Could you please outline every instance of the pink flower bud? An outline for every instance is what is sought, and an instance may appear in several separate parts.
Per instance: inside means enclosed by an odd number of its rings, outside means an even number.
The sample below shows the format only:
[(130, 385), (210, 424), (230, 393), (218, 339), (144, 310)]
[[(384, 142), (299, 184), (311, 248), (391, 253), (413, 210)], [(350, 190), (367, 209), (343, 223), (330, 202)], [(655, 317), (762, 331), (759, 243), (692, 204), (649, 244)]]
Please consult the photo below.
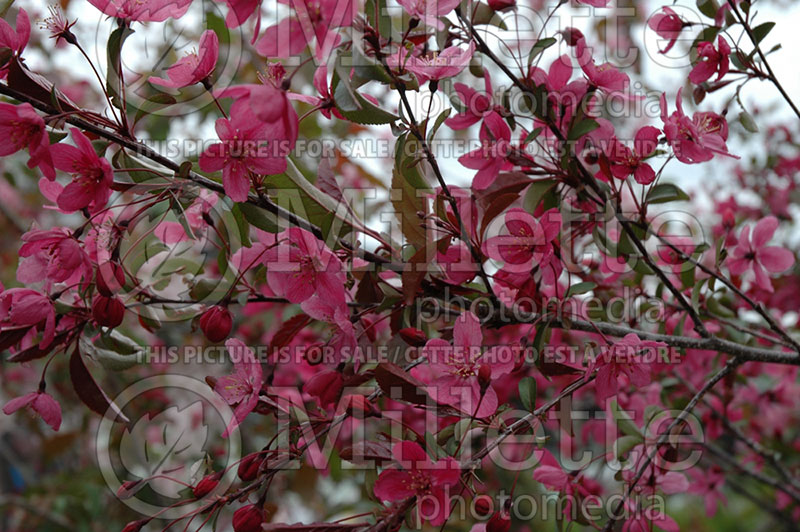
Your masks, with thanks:
[(254, 504), (252, 504), (240, 508), (234, 512), (232, 521), (234, 532), (261, 532), (264, 518), (263, 512), (261, 508)]
[(104, 296), (110, 297), (118, 293), (122, 288), (125, 282), (124, 271), (120, 264), (109, 261), (99, 265), (97, 269), (96, 278), (96, 287), (99, 293)]
[(504, 11), (512, 8), (516, 6), (516, 0), (488, 0), (488, 4), (491, 9), (495, 11)]
[(264, 458), (261, 453), (253, 453), (241, 459), (237, 472), (239, 478), (244, 481), (251, 481), (255, 479), (257, 475)]
[(486, 524), (486, 532), (508, 532), (510, 528), (511, 524), (510, 516), (504, 512), (496, 512), (492, 517)]
[(118, 326), (122, 323), (125, 311), (125, 307), (120, 299), (116, 297), (109, 297), (98, 294), (94, 298), (92, 306), (92, 315), (95, 321), (100, 325), (110, 328), (114, 328)]
[(222, 473), (217, 472), (208, 475), (201, 479), (194, 487), (192, 491), (194, 496), (199, 499), (204, 497), (217, 488)]
[(398, 331), (399, 336), (408, 344), (413, 347), (421, 347), (425, 345), (428, 339), (425, 333), (418, 329), (411, 327), (405, 328)]
[(474, 498), (474, 505), (475, 511), (478, 516), (484, 517), (489, 515), (493, 511), (494, 505), (493, 501), (491, 497), (487, 495), (480, 495)]
[(122, 530), (122, 532), (139, 532), (149, 521), (149, 519), (140, 519), (142, 520), (133, 521), (129, 522)]
[(232, 330), (232, 317), (230, 312), (223, 306), (218, 305), (210, 308), (203, 313), (199, 320), (200, 327), (207, 339), (212, 342), (217, 343), (227, 338)]
[(492, 374), (491, 367), (487, 364), (482, 364), (479, 368), (477, 377), (481, 390), (485, 392), (491, 384), (491, 378)]

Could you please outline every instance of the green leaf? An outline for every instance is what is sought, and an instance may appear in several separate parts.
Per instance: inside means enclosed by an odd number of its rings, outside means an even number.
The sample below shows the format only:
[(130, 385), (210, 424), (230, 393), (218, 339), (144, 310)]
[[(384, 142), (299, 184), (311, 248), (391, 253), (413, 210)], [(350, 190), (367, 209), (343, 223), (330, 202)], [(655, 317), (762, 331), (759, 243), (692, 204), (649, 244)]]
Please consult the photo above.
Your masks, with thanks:
[(755, 121), (752, 116), (748, 112), (743, 110), (739, 115), (738, 118), (739, 121), (746, 131), (754, 133), (758, 132), (758, 127)]
[(625, 434), (641, 438), (641, 432), (634, 422), (632, 418), (628, 417), (628, 414), (620, 409), (616, 399), (613, 399), (610, 404), (611, 413), (619, 429)]
[(540, 135), (543, 130), (543, 128), (541, 127), (537, 127), (527, 135), (523, 142), (523, 144), (528, 144), (535, 140)]
[(343, 80), (339, 75), (338, 71), (334, 71), (331, 83), (331, 89), (337, 107), (343, 116), (348, 120), (356, 123), (374, 125), (391, 123), (397, 120), (398, 116), (378, 107), (356, 92), (349, 85), (349, 80)]
[(568, 140), (574, 141), (579, 139), (585, 135), (598, 128), (599, 126), (598, 122), (594, 120), (590, 119), (586, 119), (573, 126), (570, 130), (568, 134)]
[(715, 0), (697, 0), (696, 3), (698, 10), (704, 15), (709, 18), (714, 19), (718, 10), (718, 8), (714, 1)]
[(523, 208), (532, 214), (547, 194), (554, 190), (557, 183), (556, 179), (546, 179), (533, 182), (529, 187), (523, 199)]
[(449, 108), (440, 113), (437, 118), (427, 136), (428, 142), (430, 142), (434, 139), (436, 134), (438, 130), (445, 121), (449, 116), (452, 110), (453, 109)]
[(685, 192), (676, 185), (671, 183), (661, 183), (656, 185), (649, 190), (645, 201), (649, 204), (665, 203), (673, 201), (688, 201), (690, 198), (686, 192)]
[(546, 49), (556, 44), (557, 40), (551, 36), (547, 38), (541, 39), (536, 42), (529, 53), (528, 60), (528, 66), (530, 66), (539, 55), (543, 53)]
[(401, 225), (401, 231), (405, 238), (418, 250), (425, 249), (427, 237), (424, 227), (419, 226), (422, 222), (417, 213), (426, 211), (425, 196), (433, 192), (422, 172), (422, 165), (427, 163), (418, 161), (421, 154), (421, 149), (416, 138), (406, 133), (398, 138), (396, 149), (395, 166), (393, 171), (391, 199), (396, 217)]
[(593, 282), (582, 282), (571, 286), (569, 288), (566, 295), (567, 298), (571, 296), (578, 295), (588, 292), (592, 290), (597, 287), (597, 284)]
[(775, 22), (765, 22), (754, 28), (753, 28), (752, 32), (756, 46), (768, 35), (775, 25)]
[(121, 54), (124, 41), (135, 31), (126, 25), (123, 25), (114, 30), (109, 37), (107, 45), (107, 69), (106, 78), (107, 90), (113, 104), (119, 109), (124, 111), (122, 101), (120, 94), (123, 89), (120, 76), (121, 67)]
[(535, 378), (531, 377), (526, 377), (521, 379), (518, 386), (519, 395), (523, 405), (529, 412), (533, 412), (535, 410), (535, 406), (537, 394), (537, 384)]
[(490, 24), (494, 25), (501, 29), (506, 30), (508, 29), (505, 23), (489, 5), (482, 3), (476, 3), (472, 18), (472, 24), (476, 26)]

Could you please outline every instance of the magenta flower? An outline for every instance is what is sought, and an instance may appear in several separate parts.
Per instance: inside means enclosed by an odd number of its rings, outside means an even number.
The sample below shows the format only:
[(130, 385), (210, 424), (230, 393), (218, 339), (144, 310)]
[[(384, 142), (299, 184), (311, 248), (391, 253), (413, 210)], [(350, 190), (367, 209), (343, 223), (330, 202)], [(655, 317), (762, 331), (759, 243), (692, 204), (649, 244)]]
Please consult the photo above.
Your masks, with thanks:
[(643, 160), (653, 153), (657, 147), (660, 130), (652, 126), (645, 126), (638, 130), (634, 140), (634, 149), (632, 150), (615, 139), (612, 143), (612, 148), (609, 158), (611, 163), (610, 170), (615, 178), (624, 179), (633, 174), (636, 182), (643, 185), (651, 184), (656, 177), (653, 168)]
[(485, 92), (479, 92), (463, 83), (454, 83), (454, 90), (465, 107), (464, 111), (446, 120), (445, 124), (452, 129), (457, 130), (465, 129), (478, 122), (493, 111), (499, 110), (498, 106), (494, 106), (492, 98), (493, 92), (491, 78), (488, 70), (484, 69), (484, 78)]
[(301, 101), (319, 109), (321, 113), (325, 118), (330, 119), (332, 114), (340, 119), (345, 119), (336, 107), (333, 95), (331, 92), (327, 77), (327, 66), (323, 64), (317, 68), (313, 77), (313, 85), (320, 96), (314, 96), (292, 93), (290, 93), (286, 96), (291, 100), (296, 100)]
[(553, 242), (558, 236), (562, 224), (560, 213), (556, 208), (545, 211), (539, 221), (524, 209), (514, 208), (506, 212), (504, 220), (507, 233), (489, 238), (484, 242), (484, 252), (488, 257), (505, 262), (504, 269), (509, 272), (528, 272), (537, 264), (541, 266), (549, 264), (554, 257)]
[(193, 0), (88, 0), (91, 4), (105, 14), (128, 22), (162, 22), (169, 18), (181, 18), (187, 11)]
[(645, 355), (658, 348), (667, 347), (665, 343), (650, 341), (643, 341), (634, 333), (630, 333), (606, 348), (591, 361), (585, 373), (587, 380), (596, 368), (597, 369), (596, 386), (598, 400), (602, 401), (617, 394), (621, 384), (629, 383), (639, 387), (649, 384), (651, 380), (651, 373), (648, 361), (650, 357)]
[(718, 44), (716, 50), (712, 42), (702, 42), (697, 45), (698, 55), (698, 62), (689, 74), (689, 80), (696, 85), (707, 81), (714, 73), (717, 73), (717, 82), (729, 71), (729, 57), (731, 49), (726, 40), (720, 35), (718, 38)]
[[(16, 29), (11, 27), (8, 22), (0, 17), (0, 49), (8, 48), (14, 56), (19, 57), (29, 40), (31, 27), (29, 17), (27, 13), (24, 9), (20, 8), (16, 20)], [(8, 73), (7, 63), (0, 67), (0, 79), (4, 79)]]
[(71, 133), (76, 146), (57, 144), (50, 148), (55, 168), (73, 174), (73, 181), (64, 188), (57, 198), (58, 207), (66, 212), (72, 212), (88, 206), (90, 212), (94, 213), (104, 208), (111, 194), (111, 186), (113, 182), (113, 169), (106, 159), (98, 156), (91, 142), (80, 130), (73, 128)]
[(778, 220), (773, 216), (767, 216), (758, 222), (753, 229), (751, 237), (750, 226), (746, 226), (742, 229), (736, 246), (731, 251), (727, 261), (730, 272), (734, 275), (741, 275), (750, 270), (754, 272), (756, 284), (762, 289), (768, 292), (774, 292), (767, 272), (774, 273), (780, 273), (790, 268), (795, 263), (795, 257), (791, 251), (782, 247), (765, 245), (771, 240), (778, 225)]
[(76, 240), (66, 228), (55, 228), (50, 230), (33, 230), (26, 233), (22, 236), (23, 244), (19, 251), (19, 256), (25, 259), (17, 271), (17, 279), (24, 283), (34, 283), (46, 280), (47, 288), (55, 283), (64, 283), (71, 285), (81, 282), (88, 282), (92, 276), (92, 268), (91, 263), (80, 242)]
[(428, 81), (437, 81), (454, 76), (461, 72), (469, 63), (475, 51), (475, 44), (471, 41), (467, 49), (463, 49), (453, 46), (447, 48), (441, 52), (435, 52), (422, 56), (410, 56), (405, 64), (405, 68), (410, 72), (414, 73), (420, 83), (424, 83)]
[(287, 166), (286, 155), (280, 145), (282, 138), (267, 124), (256, 119), (243, 108), (234, 106), (229, 119), (223, 118), (217, 119), (215, 127), (221, 143), (213, 144), (202, 153), (198, 162), (201, 169), (207, 172), (223, 171), (223, 184), (226, 194), (237, 202), (247, 201), (252, 175), (274, 175), (285, 171)]
[(682, 110), (682, 89), (679, 89), (676, 99), (677, 110), (669, 116), (666, 97), (663, 93), (660, 100), (661, 112), (661, 117), (664, 124), (664, 133), (678, 160), (687, 164), (694, 164), (711, 160), (715, 154), (728, 156), (739, 159), (739, 157), (729, 153), (726, 144), (728, 133), (728, 127), (725, 118), (713, 112), (695, 112), (691, 119)]
[(219, 52), (219, 41), (216, 33), (212, 30), (205, 30), (200, 39), (198, 52), (189, 53), (167, 69), (167, 79), (155, 77), (149, 77), (150, 83), (170, 88), (180, 88), (189, 86), (205, 80), (211, 75), (217, 63)]
[(234, 364), (234, 372), (217, 380), (214, 389), (230, 406), (236, 405), (233, 416), (222, 436), (227, 438), (231, 433), (257, 405), (261, 388), (263, 383), (263, 378), (261, 364), (255, 357), (254, 352), (239, 339), (229, 339), (224, 343)]
[(648, 21), (648, 26), (664, 39), (668, 41), (664, 49), (658, 52), (662, 54), (666, 54), (673, 47), (684, 27), (684, 22), (674, 10), (666, 6), (661, 7), (663, 12), (654, 14)]
[(591, 49), (586, 44), (585, 39), (578, 39), (576, 51), (579, 63), (584, 73), (592, 86), (610, 93), (616, 93), (624, 91), (629, 87), (629, 76), (619, 71), (615, 66), (608, 62), (597, 65), (592, 57)]
[(10, 415), (22, 408), (28, 408), (34, 413), (38, 415), (55, 431), (59, 430), (62, 420), (62, 415), (59, 403), (50, 395), (42, 391), (37, 391), (9, 400), (2, 409), (6, 415)]
[(298, 136), (299, 123), (297, 114), (292, 105), (286, 92), (277, 88), (271, 84), (244, 84), (227, 88), (214, 93), (217, 98), (225, 98), (230, 97), (235, 100), (231, 108), (231, 116), (238, 115), (245, 117), (252, 122), (254, 118), (266, 124), (270, 134), (269, 138), (279, 140), (278, 153), (286, 157), (294, 147)]
[(265, 252), (265, 261), (267, 269), (267, 282), (276, 295), (287, 298), (291, 303), (302, 303), (315, 295), (332, 305), (339, 302), (344, 304), (345, 298), (344, 284), (346, 280), (342, 262), (323, 242), (304, 229), (293, 227), (278, 235), (279, 240), (286, 240), (285, 245), (276, 246)]
[(460, 0), (397, 0), (399, 4), (403, 7), (408, 14), (420, 20), (429, 26), (434, 27), (439, 30), (444, 30), (444, 25), (438, 17), (443, 16), (449, 13), (460, 4)]
[(249, 19), (260, 5), (262, 0), (224, 0), (229, 9), (225, 19), (226, 27), (231, 28), (235, 28), (241, 25)]
[(472, 187), (477, 190), (484, 190), (493, 183), (501, 170), (510, 168), (511, 164), (505, 160), (511, 149), (511, 130), (503, 118), (494, 111), (485, 116), (479, 135), (481, 142), (481, 147), (463, 155), (457, 160), (464, 166), (477, 171), (473, 179)]
[(39, 347), (44, 350), (50, 345), (54, 337), (55, 327), (55, 309), (53, 303), (49, 298), (34, 290), (25, 288), (13, 288), (0, 292), (0, 331), (28, 328), (44, 324), (44, 331)]
[(453, 345), (440, 338), (429, 340), (423, 349), (423, 354), (427, 357), (432, 376), (429, 390), (433, 399), (439, 403), (455, 407), (468, 415), (483, 418), (493, 415), (498, 407), (498, 398), (494, 387), (490, 384), (483, 392), (479, 376), (480, 367), (488, 367), (490, 381), (513, 371), (515, 360), (510, 351), (491, 348), (484, 352), (482, 348), (483, 338), (480, 322), (476, 316), (470, 312), (465, 312), (456, 320), (453, 330)]
[(0, 157), (8, 156), (27, 147), (30, 157), (28, 163), (29, 168), (39, 167), (43, 174), (51, 181), (55, 179), (55, 171), (50, 151), (49, 138), (46, 131), (44, 120), (38, 115), (30, 104), (24, 103), (17, 105), (6, 103), (0, 103)]
[(450, 513), (449, 489), (459, 483), (460, 474), (459, 465), (453, 458), (449, 457), (433, 462), (419, 444), (409, 441), (402, 441), (395, 444), (392, 449), (392, 455), (402, 468), (388, 468), (381, 472), (374, 486), (374, 493), (381, 501), (402, 501), (412, 497), (417, 497), (417, 514), (420, 521), (425, 520), (435, 527), (445, 523)]

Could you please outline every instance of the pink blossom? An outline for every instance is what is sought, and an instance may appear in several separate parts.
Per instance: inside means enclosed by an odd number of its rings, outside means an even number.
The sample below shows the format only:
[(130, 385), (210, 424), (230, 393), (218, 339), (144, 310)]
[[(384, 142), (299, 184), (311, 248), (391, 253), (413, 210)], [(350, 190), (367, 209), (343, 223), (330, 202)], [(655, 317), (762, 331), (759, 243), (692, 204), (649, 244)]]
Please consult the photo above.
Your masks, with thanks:
[(493, 93), (491, 78), (488, 70), (484, 69), (484, 80), (485, 92), (480, 92), (463, 83), (454, 83), (454, 90), (465, 107), (464, 111), (446, 120), (445, 124), (452, 129), (457, 130), (462, 130), (478, 122), (493, 111), (499, 111), (502, 107), (493, 105), (492, 97)]
[(577, 0), (578, 3), (595, 7), (606, 7), (610, 0)]
[(572, 505), (587, 497), (599, 495), (600, 486), (593, 480), (580, 473), (573, 475), (569, 474), (564, 470), (550, 451), (544, 450), (534, 452), (541, 454), (540, 463), (536, 467), (533, 473), (533, 478), (548, 489), (563, 495), (566, 503), (563, 511), (565, 516), (574, 515)]
[(218, 98), (231, 98), (235, 100), (231, 108), (231, 116), (238, 115), (246, 118), (250, 122), (260, 121), (267, 125), (267, 129), (270, 133), (269, 138), (280, 141), (278, 153), (288, 156), (289, 152), (294, 148), (298, 135), (298, 116), (291, 103), (286, 92), (277, 88), (271, 84), (246, 84), (229, 87), (214, 94)]
[(728, 127), (725, 118), (712, 112), (695, 112), (691, 119), (683, 113), (681, 89), (679, 89), (676, 99), (677, 110), (670, 115), (667, 108), (666, 97), (663, 93), (660, 100), (661, 112), (661, 117), (664, 124), (664, 132), (668, 141), (672, 147), (677, 159), (687, 164), (693, 164), (711, 160), (715, 154), (728, 156), (739, 159), (739, 157), (729, 153), (725, 142), (728, 136)]
[(313, 79), (313, 86), (318, 92), (319, 96), (312, 96), (301, 94), (290, 93), (287, 95), (290, 100), (298, 100), (318, 108), (323, 115), (329, 120), (332, 114), (340, 119), (345, 119), (335, 106), (333, 95), (331, 92), (327, 77), (327, 66), (323, 64), (316, 69)]
[(187, 11), (193, 0), (89, 0), (90, 3), (106, 15), (130, 22), (162, 22), (169, 18), (181, 18)]
[(477, 273), (477, 265), (467, 245), (461, 241), (450, 245), (444, 253), (437, 251), (437, 261), (444, 271), (448, 281), (454, 284), (460, 285), (468, 282), (474, 278)]
[(25, 328), (29, 328), (44, 324), (44, 331), (39, 347), (43, 350), (50, 345), (54, 337), (55, 327), (55, 309), (53, 303), (49, 298), (34, 290), (25, 288), (13, 288), (0, 292), (0, 330), (4, 331)]
[(651, 375), (647, 354), (652, 353), (655, 349), (666, 347), (665, 343), (650, 341), (643, 341), (634, 333), (630, 333), (601, 351), (590, 363), (586, 371), (586, 379), (597, 369), (596, 386), (598, 399), (602, 401), (617, 394), (621, 383), (629, 382), (634, 385), (640, 387), (650, 383)]
[(513, 370), (515, 361), (508, 350), (490, 349), (484, 352), (482, 348), (483, 340), (480, 322), (476, 316), (470, 312), (465, 312), (456, 319), (453, 330), (453, 345), (440, 338), (429, 340), (422, 351), (427, 357), (432, 376), (430, 392), (432, 396), (438, 403), (456, 407), (467, 415), (473, 415), (477, 418), (483, 418), (494, 414), (498, 406), (498, 397), (493, 385), (489, 385), (483, 392), (479, 377), (479, 371), (482, 366), (489, 366), (492, 380), (509, 373)]
[(222, 436), (227, 438), (231, 433), (257, 405), (261, 388), (263, 383), (263, 378), (261, 364), (255, 357), (254, 352), (240, 340), (231, 338), (224, 343), (234, 364), (234, 372), (217, 380), (214, 389), (231, 406), (236, 405), (233, 416)]
[(561, 227), (561, 217), (558, 209), (551, 209), (545, 212), (539, 221), (525, 210), (518, 208), (513, 208), (506, 213), (504, 218), (506, 234), (490, 237), (484, 243), (484, 253), (490, 258), (505, 262), (504, 270), (511, 272), (528, 272), (536, 265), (548, 265), (554, 257), (554, 250), (552, 242), (557, 238)]
[(738, 239), (737, 245), (731, 250), (727, 261), (730, 272), (734, 275), (741, 275), (750, 270), (754, 272), (756, 285), (768, 292), (773, 292), (773, 288), (767, 272), (772, 273), (780, 273), (790, 268), (795, 263), (795, 257), (791, 251), (782, 247), (765, 245), (771, 240), (778, 225), (778, 220), (773, 216), (767, 216), (757, 223), (751, 232), (749, 224), (743, 228)]
[(341, 372), (334, 370), (326, 370), (317, 373), (307, 381), (303, 387), (303, 391), (313, 397), (317, 398), (321, 407), (327, 407), (336, 403), (343, 388), (343, 378)]
[(633, 174), (636, 182), (645, 185), (652, 183), (655, 178), (655, 173), (651, 166), (643, 160), (654, 152), (658, 144), (658, 137), (661, 131), (651, 126), (646, 126), (639, 129), (635, 137), (633, 150), (615, 140), (609, 157), (611, 163), (610, 170), (615, 178), (624, 179)]
[(493, 183), (501, 170), (510, 168), (511, 164), (505, 160), (511, 149), (511, 130), (503, 118), (494, 111), (485, 116), (480, 132), (481, 147), (459, 157), (458, 161), (464, 166), (471, 169), (478, 170), (473, 179), (473, 188), (477, 190), (484, 190)]
[(718, 44), (716, 50), (711, 42), (703, 42), (698, 44), (697, 48), (698, 52), (698, 62), (689, 74), (689, 80), (696, 85), (706, 81), (715, 73), (717, 73), (717, 82), (729, 71), (729, 57), (731, 49), (726, 40), (720, 35), (718, 38)]
[[(24, 9), (20, 8), (16, 20), (16, 29), (11, 27), (11, 25), (0, 17), (0, 49), (4, 48), (8, 48), (14, 56), (19, 57), (29, 40), (31, 27), (29, 17), (27, 13)], [(8, 73), (8, 64), (0, 65), (0, 79), (5, 79)]]
[(227, 27), (232, 29), (238, 27), (248, 20), (256, 11), (260, 6), (262, 0), (217, 0), (220, 1), (224, 1), (228, 6), (229, 10), (226, 16), (225, 22)]
[(59, 430), (62, 420), (61, 408), (58, 402), (50, 395), (40, 390), (12, 399), (3, 406), (3, 411), (6, 415), (10, 415), (19, 410), (26, 407), (39, 416), (55, 431)]
[(265, 261), (267, 268), (267, 282), (276, 295), (287, 298), (291, 303), (301, 303), (316, 295), (321, 299), (330, 302), (344, 303), (345, 299), (344, 285), (346, 278), (341, 260), (320, 240), (305, 229), (293, 227), (278, 235), (278, 240), (284, 240), (286, 244), (273, 247), (265, 253)]
[(50, 151), (49, 140), (44, 121), (28, 102), (17, 105), (6, 103), (0, 103), (0, 158), (17, 152), (24, 148), (28, 149), (30, 157), (28, 164), (29, 168), (39, 167), (43, 174), (50, 180), (55, 180), (55, 171)]
[(451, 46), (440, 52), (434, 52), (420, 56), (410, 56), (405, 64), (405, 68), (415, 74), (420, 83), (424, 83), (428, 81), (437, 81), (455, 76), (463, 70), (469, 63), (475, 51), (475, 44), (471, 41), (467, 49), (462, 49), (455, 46)]
[(439, 526), (446, 522), (450, 512), (449, 488), (459, 484), (460, 472), (458, 464), (453, 458), (449, 457), (433, 462), (417, 442), (402, 441), (395, 444), (392, 449), (392, 455), (402, 468), (388, 468), (381, 472), (374, 486), (374, 493), (378, 499), (385, 501), (401, 501), (416, 496), (418, 517), (429, 521), (432, 526)]
[(25, 259), (17, 270), (17, 279), (24, 283), (36, 283), (45, 280), (48, 287), (55, 283), (64, 283), (71, 285), (81, 282), (86, 283), (92, 278), (92, 266), (80, 242), (73, 237), (69, 230), (65, 228), (55, 228), (48, 230), (32, 230), (26, 233), (22, 237), (23, 244), (18, 252), (20, 257)]
[(673, 47), (684, 27), (684, 22), (674, 10), (667, 6), (661, 8), (663, 12), (654, 14), (648, 21), (648, 26), (656, 32), (659, 36), (668, 41), (667, 46), (658, 52), (665, 55)]
[(608, 62), (597, 65), (592, 57), (591, 49), (587, 47), (585, 39), (579, 39), (577, 45), (577, 54), (579, 63), (592, 86), (610, 93), (616, 93), (624, 91), (628, 88), (630, 80), (628, 76), (618, 70), (615, 66)]
[(285, 171), (287, 164), (285, 152), (280, 144), (282, 137), (276, 134), (276, 128), (270, 128), (268, 124), (254, 119), (244, 108), (233, 106), (230, 118), (219, 118), (215, 126), (219, 138), (222, 142), (213, 144), (202, 153), (198, 161), (201, 169), (207, 172), (223, 171), (223, 184), (226, 194), (239, 203), (247, 201), (252, 175), (273, 175)]
[(205, 30), (200, 39), (198, 52), (191, 52), (171, 66), (167, 70), (168, 79), (153, 77), (149, 78), (150, 83), (171, 88), (180, 88), (189, 86), (208, 79), (215, 67), (218, 59), (219, 49), (219, 41), (216, 33), (212, 30)]
[(689, 474), (692, 478), (689, 488), (689, 492), (703, 497), (705, 502), (706, 515), (711, 518), (716, 514), (718, 504), (727, 505), (727, 499), (722, 492), (722, 487), (724, 483), (724, 473), (722, 469), (717, 466), (713, 466), (706, 470), (700, 471), (693, 469), (689, 470)]
[(398, 2), (405, 10), (410, 15), (417, 18), (427, 25), (440, 30), (444, 30), (444, 25), (438, 17), (446, 15), (459, 5), (460, 0), (398, 0)]
[(89, 212), (94, 213), (105, 207), (111, 193), (111, 186), (113, 182), (113, 169), (106, 159), (98, 156), (91, 142), (80, 130), (73, 128), (71, 133), (76, 146), (72, 146), (59, 143), (50, 148), (55, 168), (73, 174), (73, 181), (65, 187), (56, 200), (59, 208), (66, 212), (72, 212), (89, 206)]

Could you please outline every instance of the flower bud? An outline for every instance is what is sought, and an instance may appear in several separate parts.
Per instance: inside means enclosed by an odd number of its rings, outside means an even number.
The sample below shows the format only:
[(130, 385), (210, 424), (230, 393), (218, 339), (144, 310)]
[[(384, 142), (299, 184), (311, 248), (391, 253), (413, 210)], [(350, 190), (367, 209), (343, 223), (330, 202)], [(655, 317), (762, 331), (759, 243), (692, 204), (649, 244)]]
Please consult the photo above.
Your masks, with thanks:
[(496, 512), (486, 524), (486, 532), (508, 532), (511, 526), (511, 522), (509, 514), (505, 512)]
[(257, 475), (264, 458), (262, 454), (257, 452), (258, 453), (253, 453), (245, 457), (240, 461), (237, 472), (239, 478), (244, 481), (251, 481), (255, 479)]
[(120, 292), (125, 282), (124, 271), (120, 264), (108, 261), (99, 265), (96, 274), (96, 287), (98, 292), (102, 295), (107, 297), (111, 297)]
[(346, 412), (350, 416), (356, 415), (359, 417), (369, 417), (377, 414), (377, 412), (372, 404), (368, 401), (366, 397), (362, 395), (348, 395), (349, 403)]
[(413, 347), (421, 347), (425, 345), (428, 339), (424, 332), (418, 329), (411, 327), (405, 328), (398, 331), (399, 336), (408, 344)]
[(478, 516), (483, 517), (487, 516), (493, 511), (494, 505), (493, 501), (491, 497), (487, 495), (480, 495), (475, 497), (473, 503), (475, 511)]
[(573, 27), (569, 27), (560, 32), (560, 33), (567, 45), (573, 47), (577, 45), (578, 41), (584, 37), (581, 31)]
[(491, 378), (492, 374), (491, 367), (487, 364), (482, 364), (479, 368), (477, 377), (480, 387), (482, 393), (488, 389), (491, 384)]
[(129, 522), (122, 530), (122, 532), (139, 532), (149, 521), (149, 519), (140, 519), (142, 520), (133, 521)]
[(135, 488), (141, 484), (142, 479), (124, 481), (117, 491), (116, 496), (122, 500), (126, 499), (132, 496), (135, 492)]
[(122, 323), (125, 311), (125, 307), (119, 298), (115, 297), (109, 297), (98, 294), (94, 298), (92, 306), (92, 317), (98, 324), (110, 328), (114, 328), (118, 326)]
[(234, 512), (232, 521), (234, 532), (261, 532), (264, 518), (263, 512), (261, 508), (254, 504), (252, 504), (240, 508)]
[(495, 11), (504, 11), (512, 8), (516, 6), (516, 0), (488, 0), (488, 4), (491, 9)]
[(193, 495), (198, 499), (203, 498), (214, 490), (215, 490), (219, 483), (221, 477), (221, 473), (212, 473), (201, 479), (193, 488)]
[(217, 305), (210, 308), (203, 313), (199, 319), (199, 326), (208, 340), (214, 343), (217, 343), (227, 338), (232, 330), (232, 318), (231, 314), (226, 307)]

